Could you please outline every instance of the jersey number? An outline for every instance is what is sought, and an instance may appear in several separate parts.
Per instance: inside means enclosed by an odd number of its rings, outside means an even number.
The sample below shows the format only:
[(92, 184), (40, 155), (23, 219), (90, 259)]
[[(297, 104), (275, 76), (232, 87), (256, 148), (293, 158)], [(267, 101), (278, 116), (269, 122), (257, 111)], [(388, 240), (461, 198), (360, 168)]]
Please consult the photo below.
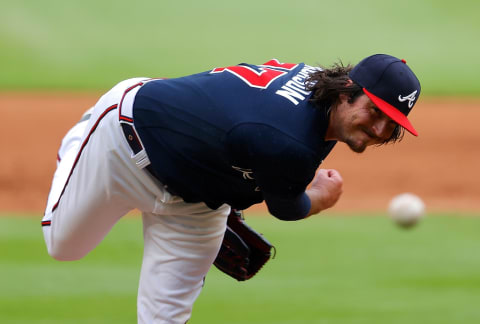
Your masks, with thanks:
[(210, 72), (213, 73), (221, 73), (226, 71), (231, 73), (242, 80), (250, 86), (258, 88), (265, 89), (276, 79), (281, 76), (287, 73), (287, 71), (293, 70), (298, 64), (286, 63), (280, 63), (277, 59), (273, 59), (255, 68), (244, 65), (239, 65), (227, 67), (220, 68), (216, 68)]

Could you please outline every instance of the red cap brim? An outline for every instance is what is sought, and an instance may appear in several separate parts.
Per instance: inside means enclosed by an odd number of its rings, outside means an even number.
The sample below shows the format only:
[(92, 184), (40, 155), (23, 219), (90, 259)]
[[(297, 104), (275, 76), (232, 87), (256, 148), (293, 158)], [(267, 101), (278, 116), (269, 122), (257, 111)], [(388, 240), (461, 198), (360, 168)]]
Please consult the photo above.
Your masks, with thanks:
[(376, 96), (367, 90), (368, 89), (363, 88), (364, 93), (368, 96), (377, 107), (389, 117), (398, 124), (404, 128), (409, 132), (415, 136), (418, 136), (418, 133), (411, 124), (405, 115), (393, 106), (388, 103), (382, 99)]

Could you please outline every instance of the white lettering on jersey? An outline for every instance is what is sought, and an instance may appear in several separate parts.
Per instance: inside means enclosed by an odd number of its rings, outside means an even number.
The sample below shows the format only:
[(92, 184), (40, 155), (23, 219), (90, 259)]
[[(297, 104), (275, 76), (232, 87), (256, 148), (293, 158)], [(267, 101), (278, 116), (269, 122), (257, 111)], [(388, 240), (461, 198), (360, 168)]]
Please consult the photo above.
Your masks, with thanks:
[(287, 99), (295, 105), (298, 105), (300, 101), (304, 100), (311, 93), (305, 89), (305, 80), (309, 75), (311, 73), (320, 70), (320, 68), (305, 65), (299, 73), (298, 73), (288, 81), (278, 90), (275, 93)]
[(305, 85), (301, 83), (295, 82), (294, 80), (290, 80), (284, 85), (286, 86), (297, 91), (298, 92), (302, 93), (302, 94), (306, 95), (310, 94), (310, 91), (306, 91), (305, 89)]
[(306, 98), (305, 97), (296, 91), (292, 89), (291, 89), (284, 85), (284, 86), (281, 87), (282, 90), (278, 90), (277, 89), (276, 94), (284, 97), (292, 102), (293, 104), (298, 105), (299, 101), (294, 98), (298, 98), (299, 100), (303, 100)]

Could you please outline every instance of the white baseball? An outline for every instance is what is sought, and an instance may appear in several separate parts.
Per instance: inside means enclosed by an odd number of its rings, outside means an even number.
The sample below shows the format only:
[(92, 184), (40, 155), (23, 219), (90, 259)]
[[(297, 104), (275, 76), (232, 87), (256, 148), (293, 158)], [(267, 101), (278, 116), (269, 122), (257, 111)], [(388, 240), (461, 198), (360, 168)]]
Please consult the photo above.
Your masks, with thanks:
[(402, 227), (407, 228), (414, 226), (424, 215), (425, 211), (425, 205), (421, 198), (414, 194), (410, 193), (404, 193), (394, 197), (390, 202), (388, 209), (390, 216), (396, 224)]

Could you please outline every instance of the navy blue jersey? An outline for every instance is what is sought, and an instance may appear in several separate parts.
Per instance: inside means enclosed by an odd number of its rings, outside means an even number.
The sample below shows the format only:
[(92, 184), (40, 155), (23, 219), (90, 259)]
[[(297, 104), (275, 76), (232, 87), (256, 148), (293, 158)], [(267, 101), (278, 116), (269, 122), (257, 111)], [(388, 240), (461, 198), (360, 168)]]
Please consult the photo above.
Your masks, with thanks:
[(317, 107), (309, 102), (310, 92), (305, 90), (305, 78), (317, 69), (304, 64), (283, 64), (273, 60), (261, 66), (242, 64), (174, 79), (150, 81), (138, 91), (134, 103), (134, 123), (154, 169), (163, 184), (187, 202), (203, 202), (213, 210), (225, 203), (237, 209), (243, 209), (265, 200), (271, 214), (279, 218), (292, 220), (305, 217), (310, 209), (310, 201), (304, 190), (314, 177), (317, 168), (337, 142), (324, 140), (328, 124), (327, 107)]

